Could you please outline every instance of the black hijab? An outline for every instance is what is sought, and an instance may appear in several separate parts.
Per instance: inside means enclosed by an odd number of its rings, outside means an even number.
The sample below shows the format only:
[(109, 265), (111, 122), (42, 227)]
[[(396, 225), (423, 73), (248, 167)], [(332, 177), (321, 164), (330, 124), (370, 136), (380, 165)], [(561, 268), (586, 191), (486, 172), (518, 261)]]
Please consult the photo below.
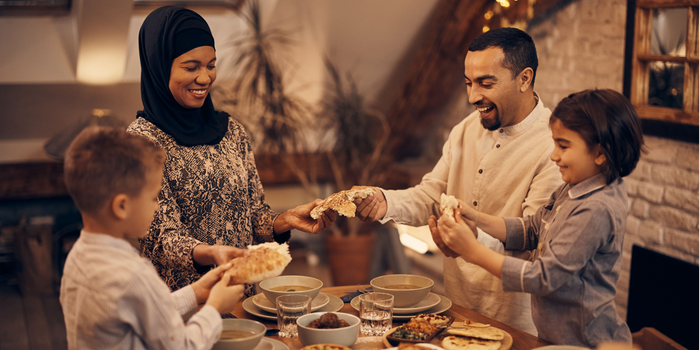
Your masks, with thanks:
[(173, 6), (164, 6), (153, 11), (145, 19), (139, 33), (139, 50), (141, 66), (141, 92), (144, 109), (137, 112), (137, 116), (143, 117), (174, 138), (178, 144), (185, 146), (208, 144), (216, 144), (221, 141), (228, 128), (228, 113), (215, 111), (210, 95), (207, 96), (202, 107), (193, 109), (181, 106), (175, 99), (170, 91), (169, 84), (172, 61), (183, 53), (200, 46), (214, 46), (214, 40), (207, 23), (199, 14), (184, 8)]

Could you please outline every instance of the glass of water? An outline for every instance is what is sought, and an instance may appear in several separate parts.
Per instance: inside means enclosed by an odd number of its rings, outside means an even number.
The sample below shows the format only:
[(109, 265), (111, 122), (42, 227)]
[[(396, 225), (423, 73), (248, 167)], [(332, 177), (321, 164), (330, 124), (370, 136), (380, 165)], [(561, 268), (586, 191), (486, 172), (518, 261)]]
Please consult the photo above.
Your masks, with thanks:
[(359, 295), (359, 313), (361, 321), (361, 333), (365, 335), (382, 336), (386, 331), (391, 330), (393, 314), (394, 296), (386, 293), (373, 292)]
[(278, 336), (283, 337), (298, 337), (297, 323), (296, 322), (298, 318), (306, 314), (310, 313), (310, 307), (312, 299), (310, 296), (297, 294), (299, 295), (283, 295), (276, 298), (276, 302), (277, 318), (279, 331)]

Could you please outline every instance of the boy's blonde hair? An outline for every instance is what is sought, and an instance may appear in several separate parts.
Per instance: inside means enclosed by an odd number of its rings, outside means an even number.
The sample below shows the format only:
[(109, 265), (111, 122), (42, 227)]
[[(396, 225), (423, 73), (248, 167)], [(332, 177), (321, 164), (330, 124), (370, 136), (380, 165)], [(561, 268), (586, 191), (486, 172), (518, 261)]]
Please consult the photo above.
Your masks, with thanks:
[(64, 167), (64, 177), (67, 188), (76, 205), (81, 212), (93, 214), (101, 209), (118, 194), (123, 193), (133, 197), (139, 195), (145, 185), (146, 179), (149, 173), (162, 168), (165, 160), (165, 152), (158, 146), (141, 136), (129, 134), (124, 129), (103, 127), (89, 127), (82, 131), (73, 141), (66, 152)]

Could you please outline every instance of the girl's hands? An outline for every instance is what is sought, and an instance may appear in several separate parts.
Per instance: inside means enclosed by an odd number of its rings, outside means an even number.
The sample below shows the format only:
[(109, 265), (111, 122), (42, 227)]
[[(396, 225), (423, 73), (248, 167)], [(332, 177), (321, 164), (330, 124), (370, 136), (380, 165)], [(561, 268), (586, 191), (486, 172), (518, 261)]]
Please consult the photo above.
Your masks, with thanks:
[(227, 274), (223, 274), (223, 276), (211, 289), (209, 296), (206, 301), (206, 305), (209, 305), (215, 308), (220, 314), (224, 314), (232, 312), (239, 300), (243, 297), (245, 288), (243, 284), (229, 286), (231, 276)]
[[(476, 239), (476, 227), (473, 222), (466, 220), (461, 216), (461, 208), (456, 210), (454, 219), (445, 212), (438, 221), (435, 229), (444, 245), (453, 252), (459, 255), (469, 256), (472, 249), (479, 244)], [(431, 233), (433, 233), (433, 229), (431, 226)]]
[(448, 247), (442, 239), (440, 235), (440, 231), (438, 228), (438, 223), (437, 218), (433, 215), (431, 215), (428, 224), (430, 232), (435, 243), (445, 256), (455, 258), (460, 255)]

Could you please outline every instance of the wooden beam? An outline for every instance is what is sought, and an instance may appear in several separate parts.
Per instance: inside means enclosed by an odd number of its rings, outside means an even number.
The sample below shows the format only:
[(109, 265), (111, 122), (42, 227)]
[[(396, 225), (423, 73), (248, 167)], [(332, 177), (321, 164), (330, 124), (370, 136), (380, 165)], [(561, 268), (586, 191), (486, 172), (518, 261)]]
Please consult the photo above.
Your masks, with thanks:
[(437, 114), (446, 104), (463, 82), (463, 61), (470, 43), (476, 37), (482, 33), (482, 24), (485, 20), (483, 15), (494, 4), (490, 0), (443, 0), (437, 7), (427, 34), (412, 63), (406, 74), (406, 79), (387, 116), (393, 133), (388, 146), (388, 156), (395, 160), (412, 156), (411, 152), (417, 151), (416, 146), (440, 124)]

